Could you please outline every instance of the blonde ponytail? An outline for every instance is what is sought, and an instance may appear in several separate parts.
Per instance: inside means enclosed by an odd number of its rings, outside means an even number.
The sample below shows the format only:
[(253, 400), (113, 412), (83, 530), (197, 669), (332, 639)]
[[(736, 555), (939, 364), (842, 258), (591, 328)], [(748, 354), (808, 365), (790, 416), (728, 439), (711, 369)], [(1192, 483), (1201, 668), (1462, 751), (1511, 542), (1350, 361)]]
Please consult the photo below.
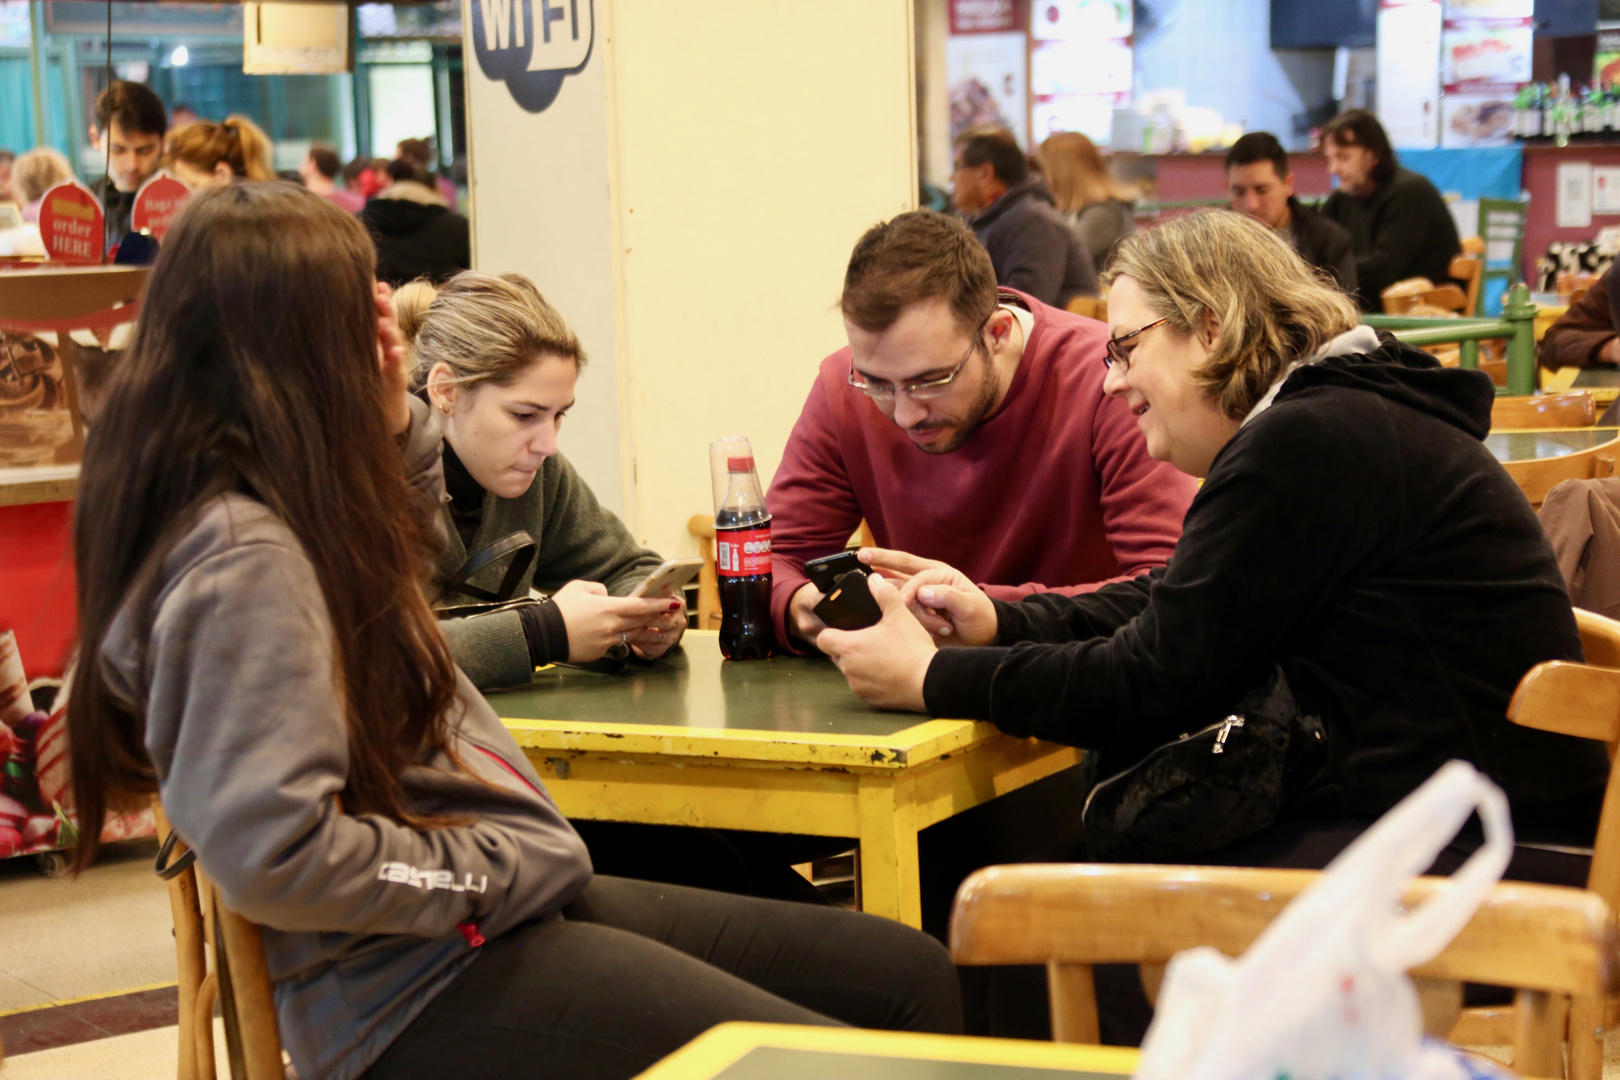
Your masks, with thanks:
[(270, 142), (267, 135), (247, 117), (237, 114), (227, 118), (225, 122), (195, 121), (171, 131), (166, 139), (165, 156), (166, 165), (178, 160), (201, 172), (212, 173), (219, 163), (226, 163), (236, 178), (254, 180), (276, 180), (277, 176), (272, 167)]
[(396, 313), (410, 345), (413, 389), (423, 387), (433, 366), (442, 362), (451, 370), (450, 384), (470, 388), (486, 381), (506, 386), (543, 357), (570, 360), (581, 368), (587, 360), (579, 340), (559, 313), (542, 296), (530, 280), (518, 274), (494, 275), (478, 271), (462, 271), (436, 288), (416, 281), (396, 293)]

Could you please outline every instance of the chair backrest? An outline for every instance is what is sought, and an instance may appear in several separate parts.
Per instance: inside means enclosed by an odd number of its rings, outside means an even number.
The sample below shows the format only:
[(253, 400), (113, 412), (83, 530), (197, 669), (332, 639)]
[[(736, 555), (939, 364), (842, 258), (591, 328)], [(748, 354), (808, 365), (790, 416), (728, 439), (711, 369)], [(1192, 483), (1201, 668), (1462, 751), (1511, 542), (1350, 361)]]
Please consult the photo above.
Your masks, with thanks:
[(1467, 253), (1465, 244), (1465, 253), (1452, 259), (1448, 268), (1449, 276), (1461, 283), (1466, 296), (1465, 306), (1461, 310), (1461, 314), (1466, 317), (1478, 315), (1478, 302), (1483, 264), (1479, 255)]
[(1069, 312), (1106, 322), (1108, 315), (1107, 299), (1100, 297), (1087, 297), (1082, 296), (1072, 298), (1065, 307)]
[[(1180, 951), (1206, 944), (1232, 956), (1242, 953), (1288, 902), (1321, 876), (1313, 871), (1078, 864), (991, 867), (969, 876), (957, 894), (950, 930), (950, 949), (957, 965), (1048, 965), (1054, 1037), (1059, 1041), (1096, 1042), (1098, 1033), (1091, 965), (1102, 963), (1163, 964)], [(1411, 973), (1424, 978), (1515, 987), (1522, 1005), (1541, 1015), (1552, 994), (1605, 994), (1617, 986), (1615, 926), (1607, 905), (1590, 891), (1504, 882), (1495, 887), (1461, 933), (1438, 957)], [(1546, 1026), (1523, 1025), (1515, 1060), (1546, 1060), (1549, 1042), (1560, 1037)], [(1407, 889), (1408, 904), (1446, 886), (1444, 879), (1422, 878)]]
[(227, 1057), (233, 1080), (284, 1080), (285, 1072), (273, 993), (259, 927), (226, 908), (214, 886), (196, 866), (195, 859), (170, 826), (155, 796), (152, 802), (159, 833), (164, 839), (156, 870), (169, 884), (179, 975), (179, 1080), (214, 1080), (216, 1074), (212, 1019), (216, 1000), (220, 1006), (227, 1043)]
[(697, 514), (690, 518), (688, 524), (689, 533), (697, 539), (704, 564), (699, 573), (698, 602), (696, 628), (704, 630), (719, 629), (721, 615), (720, 611), (717, 578), (714, 521), (712, 516)]
[(1513, 283), (1524, 279), (1522, 250), (1528, 206), (1525, 200), (1480, 198), (1479, 202), (1478, 233), (1485, 243), (1481, 276), (1481, 308), (1476, 309), (1481, 315), (1490, 312), (1497, 298)]
[(1588, 479), (1613, 475), (1615, 449), (1612, 444), (1605, 444), (1556, 457), (1505, 461), (1501, 464), (1519, 486), (1533, 507), (1539, 508), (1553, 486), (1570, 479)]
[(1503, 430), (1580, 427), (1596, 425), (1598, 412), (1592, 391), (1581, 390), (1529, 395), (1499, 395), (1493, 403), (1491, 425), (1491, 430)]

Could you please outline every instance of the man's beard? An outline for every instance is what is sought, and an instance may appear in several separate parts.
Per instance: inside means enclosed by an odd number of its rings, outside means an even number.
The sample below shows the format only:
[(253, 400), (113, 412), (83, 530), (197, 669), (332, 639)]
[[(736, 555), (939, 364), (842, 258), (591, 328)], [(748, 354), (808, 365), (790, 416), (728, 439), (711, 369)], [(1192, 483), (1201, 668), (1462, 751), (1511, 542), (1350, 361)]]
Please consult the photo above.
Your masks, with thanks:
[(942, 428), (955, 428), (954, 434), (943, 440), (926, 444), (915, 444), (919, 450), (932, 455), (946, 454), (959, 449), (983, 421), (993, 408), (1000, 389), (999, 377), (994, 365), (986, 355), (978, 394), (962, 418), (943, 418), (912, 427), (910, 431), (927, 431)]

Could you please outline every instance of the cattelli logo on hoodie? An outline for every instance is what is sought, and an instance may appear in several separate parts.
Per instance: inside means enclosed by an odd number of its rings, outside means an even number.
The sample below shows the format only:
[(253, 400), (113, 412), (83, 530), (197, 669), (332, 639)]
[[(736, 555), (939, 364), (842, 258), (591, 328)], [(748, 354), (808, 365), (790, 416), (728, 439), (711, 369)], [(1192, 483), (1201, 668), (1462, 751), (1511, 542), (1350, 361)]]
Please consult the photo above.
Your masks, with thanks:
[(589, 61), (594, 45), (594, 0), (470, 0), (471, 30), (477, 62), (484, 75), (494, 81), (504, 81), (517, 104), (531, 113), (541, 113), (554, 102), (566, 77), (581, 72)]

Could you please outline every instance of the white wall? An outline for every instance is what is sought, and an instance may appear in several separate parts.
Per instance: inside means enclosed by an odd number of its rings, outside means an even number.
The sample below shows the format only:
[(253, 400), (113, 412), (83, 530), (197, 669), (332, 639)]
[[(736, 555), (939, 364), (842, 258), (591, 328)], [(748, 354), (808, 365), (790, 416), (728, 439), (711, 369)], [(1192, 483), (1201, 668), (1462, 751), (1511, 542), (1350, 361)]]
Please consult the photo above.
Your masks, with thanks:
[(686, 519), (711, 510), (707, 441), (734, 432), (751, 436), (763, 478), (768, 482), (821, 359), (844, 342), (836, 302), (850, 248), (866, 227), (916, 204), (917, 188), (913, 30), (909, 0), (824, 0), (817, 4), (723, 0), (693, 6), (669, 0), (595, 0), (596, 49), (582, 74), (567, 78), (555, 103), (542, 114), (526, 114), (469, 59), (467, 75), (476, 266), (528, 273), (572, 323), (591, 356), (562, 445), (604, 503), (618, 510), (639, 538), (667, 555), (694, 551)]
[(1147, 0), (1153, 26), (1139, 20), (1134, 40), (1136, 88), (1138, 97), (1157, 89), (1184, 88), (1188, 105), (1214, 108), (1229, 122), (1241, 123), (1247, 131), (1270, 130), (1290, 149), (1306, 149), (1306, 139), (1293, 133), (1292, 116), (1322, 103), (1331, 94), (1332, 50), (1272, 52), (1269, 45), (1269, 0)]

